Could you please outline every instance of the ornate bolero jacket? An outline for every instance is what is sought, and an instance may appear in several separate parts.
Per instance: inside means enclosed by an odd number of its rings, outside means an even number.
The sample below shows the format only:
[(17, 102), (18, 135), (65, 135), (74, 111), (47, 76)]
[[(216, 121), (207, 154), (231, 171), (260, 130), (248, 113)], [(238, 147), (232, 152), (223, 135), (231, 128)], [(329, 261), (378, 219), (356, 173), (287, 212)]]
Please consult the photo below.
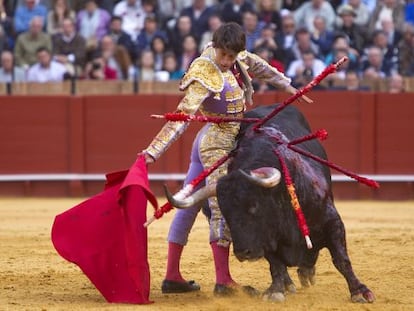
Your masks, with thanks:
[[(284, 89), (290, 84), (291, 80), (258, 56), (247, 51), (243, 51), (239, 53), (236, 60), (236, 64), (243, 83), (241, 88), (237, 82), (236, 78), (230, 70), (226, 72), (222, 72), (214, 62), (215, 56), (215, 49), (209, 45), (203, 52), (201, 56), (195, 59), (184, 76), (180, 84), (180, 90), (184, 91), (185, 95), (178, 105), (176, 112), (188, 114), (195, 114), (198, 110), (205, 115), (220, 115), (224, 116), (242, 114), (245, 109), (245, 100), (251, 102), (251, 97), (252, 91), (249, 74), (255, 76), (254, 77), (280, 88)], [(182, 122), (174, 122), (168, 121), (144, 151), (156, 160), (165, 152), (174, 141), (178, 139), (188, 126), (188, 123)]]

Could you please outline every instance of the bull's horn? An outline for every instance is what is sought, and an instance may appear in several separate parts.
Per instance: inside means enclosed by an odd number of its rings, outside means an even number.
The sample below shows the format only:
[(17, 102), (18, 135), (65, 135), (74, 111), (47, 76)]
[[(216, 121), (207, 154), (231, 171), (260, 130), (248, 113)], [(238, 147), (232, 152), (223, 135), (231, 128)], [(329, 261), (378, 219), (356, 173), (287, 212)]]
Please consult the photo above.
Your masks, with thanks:
[(190, 207), (197, 204), (203, 200), (216, 195), (216, 183), (205, 186), (186, 198), (180, 199), (182, 198), (177, 198), (171, 194), (166, 186), (164, 184), (164, 188), (167, 199), (173, 206), (178, 208), (183, 209)]
[(242, 170), (238, 170), (250, 181), (255, 184), (263, 187), (270, 188), (276, 186), (280, 181), (281, 175), (279, 170), (273, 167), (263, 167), (250, 171), (250, 174), (248, 174)]

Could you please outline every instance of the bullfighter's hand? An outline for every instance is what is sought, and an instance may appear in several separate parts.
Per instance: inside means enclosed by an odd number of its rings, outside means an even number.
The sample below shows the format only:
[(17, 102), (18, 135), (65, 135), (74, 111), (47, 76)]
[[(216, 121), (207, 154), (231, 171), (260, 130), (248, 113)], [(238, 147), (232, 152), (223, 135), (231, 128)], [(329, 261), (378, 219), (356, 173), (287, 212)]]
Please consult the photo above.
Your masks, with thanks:
[(137, 155), (139, 156), (143, 155), (145, 159), (146, 164), (150, 164), (155, 162), (154, 158), (146, 152), (144, 151), (143, 151)]
[(298, 98), (298, 101), (302, 103), (306, 103), (309, 104), (313, 103), (313, 100), (306, 96), (307, 95), (302, 95), (302, 96)]
[[(300, 103), (309, 103), (307, 104), (313, 103), (313, 100), (306, 96), (307, 95), (303, 95), (297, 99)], [(288, 85), (285, 90), (288, 93), (292, 95), (296, 94), (299, 91), (296, 88), (291, 85)]]

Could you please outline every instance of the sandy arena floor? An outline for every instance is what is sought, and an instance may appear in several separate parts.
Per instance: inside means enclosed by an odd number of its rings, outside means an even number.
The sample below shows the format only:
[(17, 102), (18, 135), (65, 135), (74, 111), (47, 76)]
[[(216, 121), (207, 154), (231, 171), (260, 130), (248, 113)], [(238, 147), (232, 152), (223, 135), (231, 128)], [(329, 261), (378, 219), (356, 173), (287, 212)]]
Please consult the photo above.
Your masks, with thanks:
[[(283, 304), (270, 303), (242, 296), (230, 298), (215, 298), (212, 293), (214, 282), (214, 272), (208, 240), (208, 228), (204, 217), (200, 215), (192, 232), (189, 244), (185, 250), (182, 266), (184, 276), (198, 281), (203, 289), (197, 293), (174, 295), (162, 295), (160, 285), (164, 275), (167, 245), (165, 239), (173, 212), (150, 226), (149, 233), (149, 259), (151, 271), (151, 299), (156, 302), (150, 305), (116, 305), (107, 303), (89, 281), (76, 266), (63, 260), (55, 251), (50, 240), (50, 231), (55, 215), (79, 203), (84, 199), (20, 199), (0, 198), (0, 310), (179, 310), (367, 310), (414, 310), (414, 202), (338, 202), (337, 206), (346, 225), (349, 252), (356, 274), (376, 294), (377, 300), (374, 304), (362, 305), (351, 304), (345, 281), (334, 267), (326, 250), (322, 250), (317, 266), (317, 285), (307, 289), (301, 289), (294, 268), (289, 270), (299, 290), (295, 295), (289, 295)], [(232, 274), (236, 280), (243, 284), (249, 284), (264, 291), (271, 281), (266, 261), (240, 263), (232, 255), (231, 262)], [(153, 214), (149, 208), (148, 215)]]

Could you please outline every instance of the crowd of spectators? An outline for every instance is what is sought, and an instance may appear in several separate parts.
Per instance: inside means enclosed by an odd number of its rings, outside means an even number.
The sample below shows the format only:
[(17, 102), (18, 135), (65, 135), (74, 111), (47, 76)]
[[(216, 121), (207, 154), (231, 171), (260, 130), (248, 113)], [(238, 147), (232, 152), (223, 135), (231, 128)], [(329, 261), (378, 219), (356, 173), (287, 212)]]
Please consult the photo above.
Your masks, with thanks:
[[(1, 55), (0, 82), (22, 81), (47, 82), (74, 78), (78, 79), (164, 81), (180, 79), (192, 60), (199, 56), (205, 45), (211, 40), (212, 34), (223, 22), (235, 21), (243, 26), (247, 37), (247, 50), (256, 53), (291, 78), (296, 88), (305, 85), (328, 65), (344, 56), (350, 60), (336, 73), (329, 77), (324, 87), (355, 90), (365, 89), (359, 81), (388, 78), (390, 89), (403, 91), (403, 77), (414, 77), (414, 1), (390, 0), (310, 0), (306, 1), (292, 0), (9, 0), (0, 0), (0, 49)], [(266, 84), (254, 83), (256, 89), (263, 92), (271, 88)]]

